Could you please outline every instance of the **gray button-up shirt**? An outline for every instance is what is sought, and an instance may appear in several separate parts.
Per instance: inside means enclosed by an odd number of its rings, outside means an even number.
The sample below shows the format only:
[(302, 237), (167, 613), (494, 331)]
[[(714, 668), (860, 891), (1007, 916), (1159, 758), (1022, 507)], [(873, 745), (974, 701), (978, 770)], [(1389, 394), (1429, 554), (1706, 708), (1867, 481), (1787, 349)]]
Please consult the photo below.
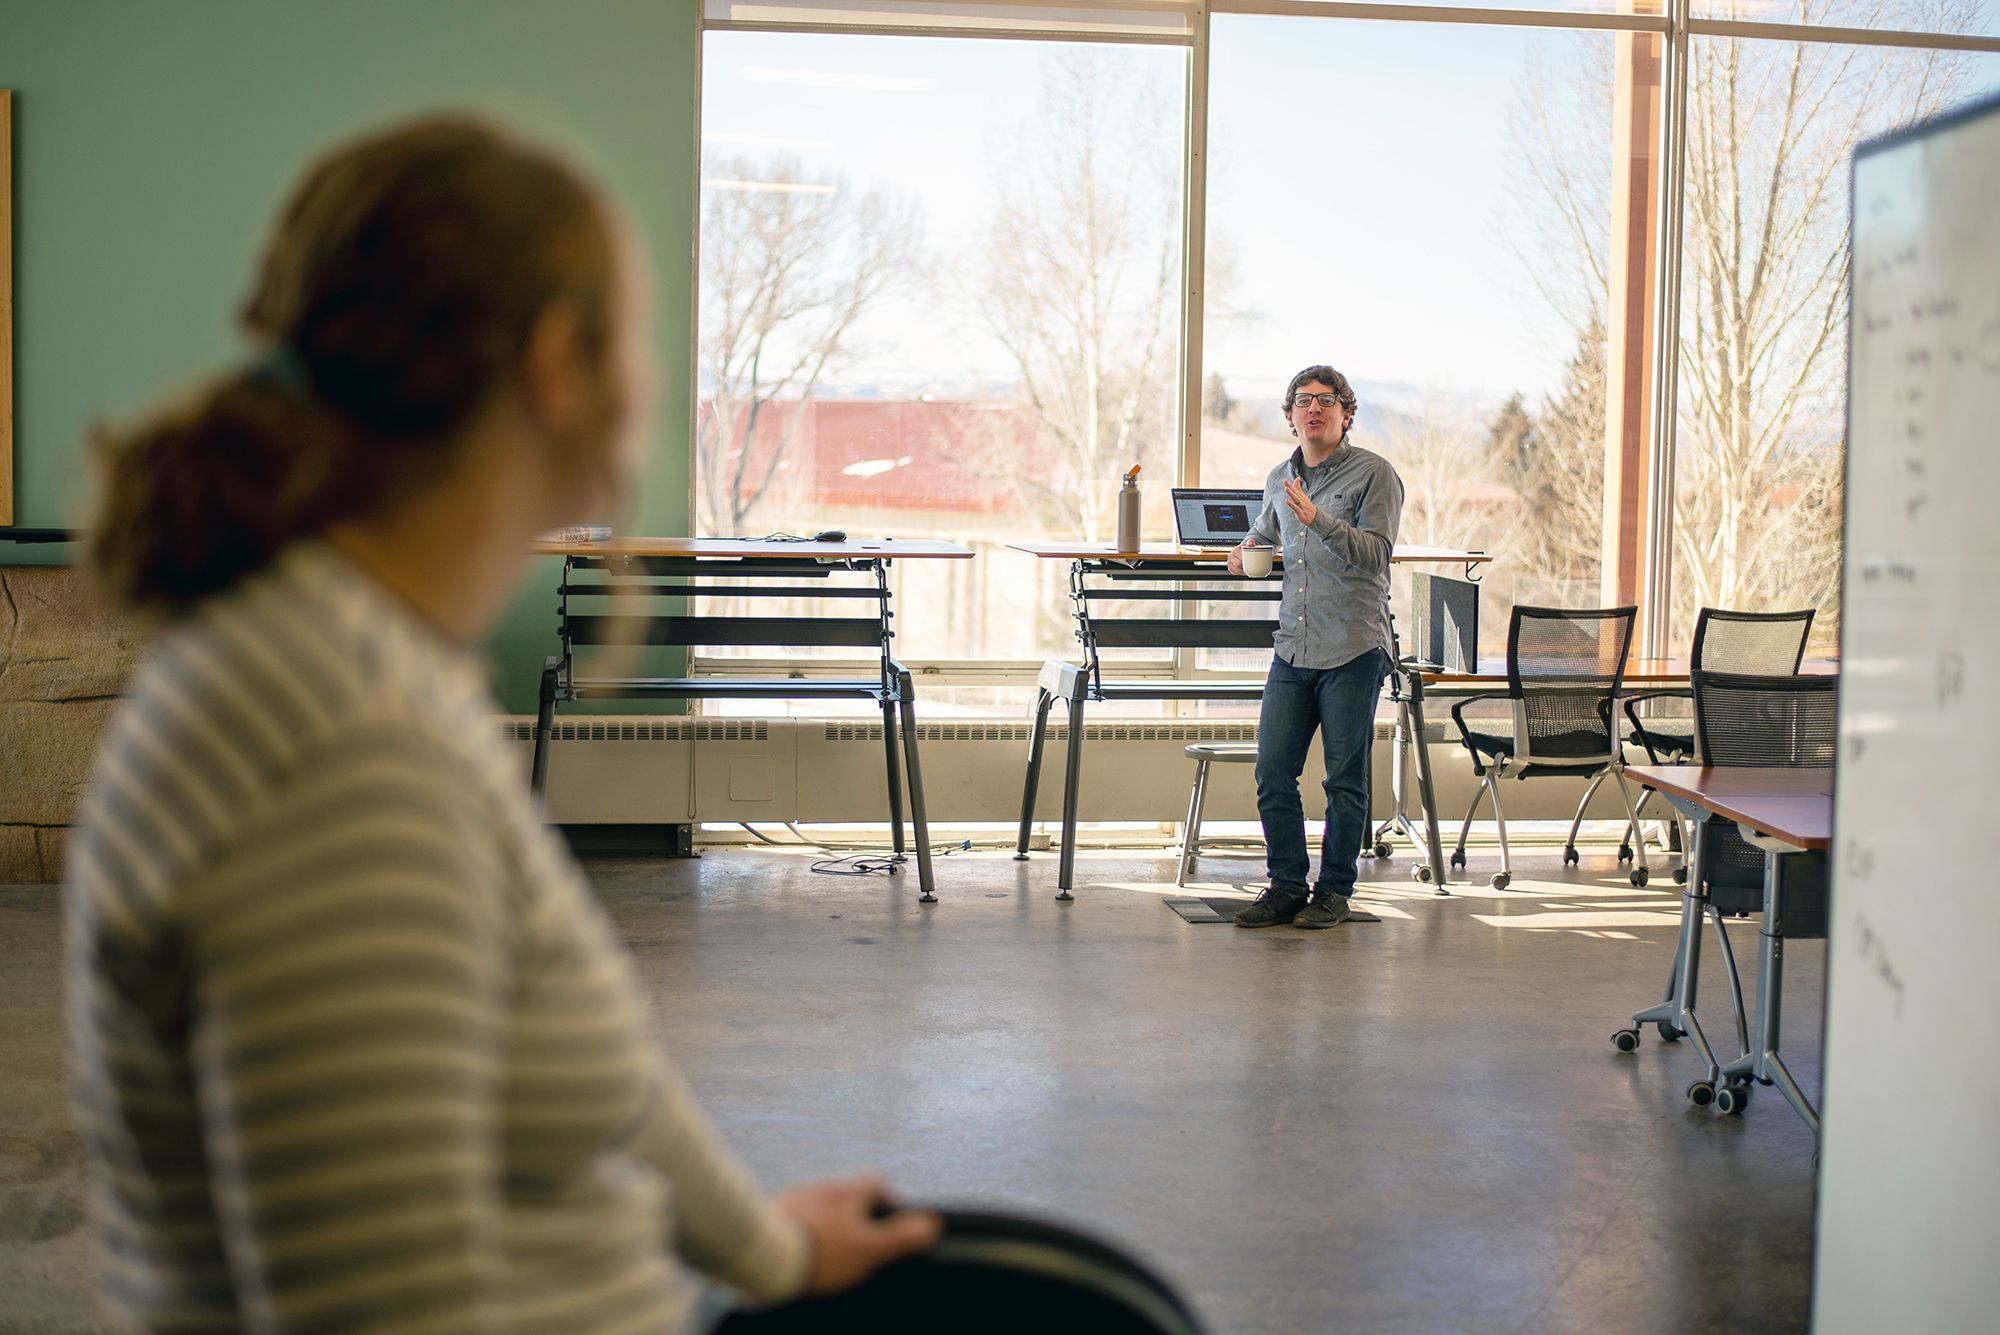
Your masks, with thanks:
[[(1399, 528), (1405, 488), (1391, 464), (1380, 456), (1344, 441), (1324, 463), (1306, 468), (1298, 452), (1270, 472), (1264, 487), (1263, 509), (1251, 530), (1252, 538), (1283, 547), (1283, 596), (1273, 649), (1292, 666), (1307, 669), (1338, 668), (1374, 648), (1393, 653), (1388, 609), (1390, 558)], [(1311, 528), (1301, 523), (1286, 502), (1284, 484), (1299, 461), (1305, 489), (1319, 512)]]

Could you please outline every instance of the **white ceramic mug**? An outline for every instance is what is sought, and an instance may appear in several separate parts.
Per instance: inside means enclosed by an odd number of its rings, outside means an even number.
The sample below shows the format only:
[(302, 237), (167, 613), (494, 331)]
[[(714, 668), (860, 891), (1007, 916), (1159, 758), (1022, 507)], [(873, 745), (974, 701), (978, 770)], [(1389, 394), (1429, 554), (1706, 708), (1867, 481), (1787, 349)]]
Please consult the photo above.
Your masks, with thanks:
[(1246, 575), (1255, 578), (1262, 578), (1268, 576), (1272, 569), (1274, 550), (1270, 545), (1252, 542), (1247, 542), (1241, 546), (1241, 562)]

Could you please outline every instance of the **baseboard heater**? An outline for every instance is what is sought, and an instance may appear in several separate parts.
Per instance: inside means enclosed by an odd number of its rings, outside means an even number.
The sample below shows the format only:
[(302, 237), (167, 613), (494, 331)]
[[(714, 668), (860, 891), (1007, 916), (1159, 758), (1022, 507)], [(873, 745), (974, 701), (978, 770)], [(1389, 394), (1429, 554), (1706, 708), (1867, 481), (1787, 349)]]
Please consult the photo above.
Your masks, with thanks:
[[(654, 717), (575, 718), (555, 724), (546, 801), (551, 819), (562, 826), (658, 826), (724, 822), (830, 824), (882, 822), (887, 813), (883, 738), (879, 719), (735, 719)], [(1173, 821), (1184, 813), (1193, 770), (1182, 749), (1191, 742), (1254, 741), (1253, 721), (1086, 719), (1082, 821)], [(919, 735), (931, 820), (940, 825), (1017, 821), (1031, 729), (1028, 720), (945, 720), (920, 723)], [(1460, 748), (1433, 722), (1431, 752), (1438, 774), (1439, 806), (1453, 836), (1474, 782)], [(1509, 820), (1567, 819), (1582, 785), (1562, 779), (1540, 779), (1509, 786), (1506, 795)], [(1251, 766), (1222, 764), (1213, 771), (1206, 818), (1215, 821), (1256, 819)], [(1035, 813), (1037, 821), (1059, 820), (1066, 723), (1050, 721), (1049, 754)], [(532, 743), (533, 719), (511, 718), (502, 724), (525, 772)], [(1386, 794), (1389, 777), (1389, 725), (1378, 723), (1374, 768), (1376, 792)], [(1303, 780), (1308, 808), (1315, 806), (1322, 775), (1316, 747)], [(1604, 820), (1617, 816), (1617, 797), (1600, 792), (1591, 812)], [(1372, 805), (1379, 817), (1387, 802), (1379, 795)]]

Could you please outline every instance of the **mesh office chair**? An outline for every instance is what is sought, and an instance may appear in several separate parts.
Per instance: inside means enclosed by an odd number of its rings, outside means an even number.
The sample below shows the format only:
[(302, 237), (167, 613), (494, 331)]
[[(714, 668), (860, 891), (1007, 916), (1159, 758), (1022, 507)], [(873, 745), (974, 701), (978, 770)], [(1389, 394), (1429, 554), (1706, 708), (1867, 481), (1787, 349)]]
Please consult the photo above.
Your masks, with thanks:
[[(1767, 675), (1709, 672), (1693, 673), (1697, 752), (1705, 764), (1789, 768), (1832, 768), (1837, 747), (1836, 709), (1838, 678), (1831, 675)], [(1711, 821), (1711, 840), (1702, 853), (1709, 903), (1720, 912), (1744, 916), (1762, 911), (1765, 854), (1736, 835), (1734, 826)]]
[[(1796, 674), (1801, 664), (1815, 610), (1762, 613), (1703, 607), (1697, 617), (1690, 653), (1690, 669), (1770, 676)], [(1654, 764), (1685, 763), (1696, 757), (1694, 718), (1655, 717), (1641, 720), (1637, 706), (1658, 699), (1678, 697), (1679, 691), (1660, 691), (1628, 697), (1623, 706), (1633, 737)], [(1641, 795), (1637, 809), (1642, 818), (1653, 795), (1650, 790)], [(1686, 866), (1676, 869), (1675, 881), (1685, 881)]]
[[(1497, 781), (1505, 777), (1590, 776), (1565, 846), (1565, 865), (1577, 860), (1574, 841), (1585, 806), (1607, 774), (1616, 781), (1630, 819), (1636, 828), (1636, 809), (1625, 781), (1616, 707), (1636, 617), (1636, 607), (1587, 610), (1515, 607), (1509, 627), (1508, 672), (1514, 724), (1510, 733), (1480, 731), (1465, 720), (1464, 707), (1481, 700), (1503, 698), (1493, 694), (1470, 697), (1455, 704), (1451, 712), (1481, 785), (1469, 806), (1450, 862), (1453, 868), (1465, 867), (1465, 842), (1482, 793), (1490, 799), (1500, 841), (1501, 870), (1490, 879), (1494, 888), (1504, 888), (1511, 882), (1511, 863)], [(1644, 886), (1648, 876), (1642, 844), (1630, 880)]]
[[(1695, 750), (1705, 764), (1786, 768), (1831, 768), (1837, 751), (1837, 677), (1830, 675), (1763, 675), (1697, 671), (1693, 673)], [(1701, 914), (1705, 911), (1714, 924), (1725, 965), (1740, 1049), (1749, 1048), (1740, 977), (1723, 923), (1724, 915), (1761, 914), (1764, 900), (1765, 853), (1743, 839), (1732, 822), (1708, 821), (1699, 844), (1699, 867), (1683, 900), (1683, 949), (1699, 950)], [(1656, 1023), (1664, 1040), (1680, 1038), (1678, 984), (1683, 975), (1678, 958), (1662, 1005), (1635, 1014), (1632, 1028), (1615, 1033), (1612, 1040), (1623, 1052), (1637, 1049), (1639, 1024)], [(1712, 1102), (1724, 1113), (1739, 1112), (1748, 1099), (1747, 1086), (1715, 1087), (1719, 1064), (1706, 1052), (1709, 1074), (1689, 1087), (1689, 1098), (1699, 1106)], [(1795, 898), (1816, 895), (1824, 903), (1826, 874), (1823, 858), (1786, 858), (1788, 894)], [(1811, 936), (1809, 913), (1802, 923), (1788, 926), (1788, 935)]]

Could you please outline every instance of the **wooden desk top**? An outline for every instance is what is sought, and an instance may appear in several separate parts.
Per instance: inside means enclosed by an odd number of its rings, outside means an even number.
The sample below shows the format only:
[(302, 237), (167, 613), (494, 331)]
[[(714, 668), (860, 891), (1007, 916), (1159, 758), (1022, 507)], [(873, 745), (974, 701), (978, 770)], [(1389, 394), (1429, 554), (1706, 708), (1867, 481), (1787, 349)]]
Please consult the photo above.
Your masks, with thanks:
[(1626, 774), (1646, 786), (1690, 801), (1757, 832), (1803, 849), (1825, 849), (1831, 844), (1834, 776), (1833, 769), (1633, 765), (1625, 767)]
[[(1135, 552), (1119, 552), (1112, 544), (1060, 543), (1015, 543), (1008, 546), (1039, 558), (1064, 560), (1099, 559), (1138, 562), (1163, 560), (1225, 563), (1230, 548), (1185, 548), (1155, 544), (1145, 545)], [(1484, 564), (1494, 559), (1486, 553), (1427, 546), (1399, 545), (1393, 549), (1392, 561), (1399, 563), (1435, 562), (1465, 564)], [(1282, 564), (1282, 555), (1274, 552), (1274, 564)]]
[(538, 542), (530, 545), (530, 552), (537, 555), (627, 557), (792, 558), (917, 559), (971, 559), (973, 551), (950, 543), (924, 540), (850, 540), (843, 542), (787, 541), (704, 538), (628, 536), (600, 542)]
[[(1688, 687), (1691, 682), (1690, 660), (1684, 658), (1629, 659), (1623, 680), (1626, 687)], [(1426, 685), (1483, 685), (1504, 687), (1509, 683), (1505, 657), (1479, 660), (1476, 671), (1423, 670), (1422, 679)], [(1838, 675), (1839, 663), (1828, 660), (1807, 660), (1800, 665), (1801, 675)]]

